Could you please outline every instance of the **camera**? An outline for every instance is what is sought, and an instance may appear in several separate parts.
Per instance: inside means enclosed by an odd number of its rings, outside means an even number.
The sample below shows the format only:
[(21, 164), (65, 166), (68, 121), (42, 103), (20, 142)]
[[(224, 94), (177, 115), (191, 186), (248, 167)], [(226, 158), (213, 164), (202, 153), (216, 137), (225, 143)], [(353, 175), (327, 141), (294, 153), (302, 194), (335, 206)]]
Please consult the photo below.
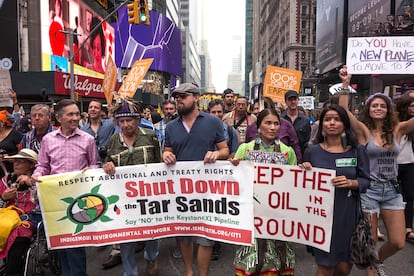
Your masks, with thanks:
[(97, 152), (98, 150), (98, 154), (99, 156), (102, 160), (106, 158), (107, 154), (107, 148), (105, 147), (98, 147)]

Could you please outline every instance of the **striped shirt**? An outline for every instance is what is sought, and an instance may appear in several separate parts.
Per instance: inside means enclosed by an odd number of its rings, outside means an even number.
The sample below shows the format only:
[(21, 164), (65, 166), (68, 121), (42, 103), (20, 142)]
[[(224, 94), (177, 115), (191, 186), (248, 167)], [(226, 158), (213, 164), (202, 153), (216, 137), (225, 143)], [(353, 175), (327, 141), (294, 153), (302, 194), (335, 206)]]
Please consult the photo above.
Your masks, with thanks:
[(74, 131), (71, 135), (67, 137), (62, 134), (61, 129), (49, 133), (42, 139), (40, 151), (38, 157), (38, 163), (34, 172), (34, 175), (49, 175), (75, 171), (81, 170), (87, 167), (98, 168), (97, 151), (94, 137), (83, 131), (76, 129)]

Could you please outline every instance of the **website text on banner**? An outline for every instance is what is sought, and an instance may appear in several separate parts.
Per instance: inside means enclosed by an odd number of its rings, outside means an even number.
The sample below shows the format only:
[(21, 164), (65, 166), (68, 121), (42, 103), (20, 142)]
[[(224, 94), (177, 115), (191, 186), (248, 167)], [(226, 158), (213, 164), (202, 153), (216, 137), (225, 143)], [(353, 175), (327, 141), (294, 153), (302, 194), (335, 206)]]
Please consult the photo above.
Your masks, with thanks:
[(295, 166), (264, 164), (255, 164), (254, 197), (254, 211), (255, 237), (259, 238), (283, 240), (295, 242), (312, 246), (320, 249), (329, 252), (330, 248), (333, 218), (334, 194), (334, 188), (331, 183), (332, 178), (336, 176), (336, 172), (332, 170), (314, 168), (311, 170), (304, 170)]
[(400, 37), (392, 36), (390, 37), (356, 37), (348, 38), (347, 55), (346, 61), (348, 72), (351, 74), (410, 74), (410, 72), (414, 72), (414, 36), (402, 36)]
[(198, 162), (178, 162), (171, 167), (162, 163), (121, 167), (117, 167), (115, 175), (111, 177), (104, 173), (102, 169), (95, 169), (42, 177), (42, 182), (38, 185), (40, 202), (46, 230), (49, 248), (65, 248), (81, 246), (97, 246), (122, 242), (144, 240), (183, 235), (195, 235), (230, 243), (245, 245), (250, 245), (253, 240), (253, 171), (249, 163), (243, 162), (237, 167), (226, 161), (219, 161), (214, 164), (206, 164)]

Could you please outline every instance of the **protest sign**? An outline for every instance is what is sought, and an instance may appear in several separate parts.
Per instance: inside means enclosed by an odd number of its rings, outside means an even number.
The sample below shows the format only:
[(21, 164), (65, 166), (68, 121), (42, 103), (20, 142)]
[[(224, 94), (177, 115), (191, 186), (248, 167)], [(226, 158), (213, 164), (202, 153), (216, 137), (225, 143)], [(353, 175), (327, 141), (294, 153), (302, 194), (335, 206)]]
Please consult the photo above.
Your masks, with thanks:
[(139, 85), (146, 74), (154, 59), (152, 58), (147, 58), (149, 59), (138, 60), (136, 61), (126, 77), (123, 81), (123, 82), (118, 92), (118, 94), (131, 98), (133, 98), (134, 95)]
[(347, 56), (346, 61), (348, 72), (351, 74), (406, 74), (409, 72), (414, 72), (414, 36), (400, 36), (402, 37), (393, 36), (389, 37), (352, 37), (348, 38)]
[(299, 91), (302, 76), (302, 72), (300, 71), (284, 68), (273, 66), (267, 66), (265, 79), (263, 87), (263, 95), (272, 98), (273, 102), (284, 103), (284, 96), (287, 90), (292, 90)]
[(300, 96), (299, 99), (299, 103), (298, 105), (303, 107), (306, 110), (313, 110), (314, 108), (314, 97), (312, 96)]
[(107, 104), (110, 105), (112, 102), (113, 97), (113, 93), (115, 89), (117, 80), (117, 69), (115, 64), (111, 56), (110, 55), (108, 56), (107, 65), (105, 71), (105, 73), (102, 85), (102, 89), (104, 93)]
[(335, 171), (331, 170), (314, 168), (311, 170), (304, 170), (298, 167), (267, 164), (255, 164), (254, 168), (255, 172), (254, 189), (254, 205), (255, 237), (259, 238), (283, 240), (300, 243), (313, 246), (325, 251), (329, 252), (330, 247), (333, 218), (334, 196), (334, 188), (331, 183), (331, 179), (335, 176)]
[(173, 236), (187, 235), (202, 236), (211, 239), (235, 244), (250, 245), (253, 240), (253, 171), (249, 162), (243, 162), (238, 166), (233, 166), (229, 161), (218, 161), (214, 164), (205, 164), (201, 161), (195, 162), (178, 162), (174, 165), (168, 166), (163, 163), (118, 167), (114, 176), (110, 177), (101, 169), (93, 169), (42, 177), (42, 182), (38, 186), (39, 198), (47, 236), (47, 240), (49, 248), (66, 248), (82, 246), (97, 246), (122, 242), (154, 239)]
[(13, 106), (13, 102), (9, 95), (12, 89), (12, 86), (10, 74), (9, 70), (0, 68), (0, 106), (3, 107), (11, 107)]
[[(343, 85), (342, 83), (339, 83), (335, 84), (329, 87), (329, 91), (332, 95), (343, 91)], [(349, 85), (348, 87), (349, 93), (356, 93), (356, 90), (352, 87)]]

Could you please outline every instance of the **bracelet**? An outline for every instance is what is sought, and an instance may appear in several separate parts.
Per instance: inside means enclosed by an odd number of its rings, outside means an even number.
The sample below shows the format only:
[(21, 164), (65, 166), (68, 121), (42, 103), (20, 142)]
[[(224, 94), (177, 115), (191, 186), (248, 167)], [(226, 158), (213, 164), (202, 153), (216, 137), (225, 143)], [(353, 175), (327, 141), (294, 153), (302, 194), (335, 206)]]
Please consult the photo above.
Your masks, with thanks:
[(12, 104), (14, 105), (12, 106), (18, 105), (20, 103), (16, 102)]

